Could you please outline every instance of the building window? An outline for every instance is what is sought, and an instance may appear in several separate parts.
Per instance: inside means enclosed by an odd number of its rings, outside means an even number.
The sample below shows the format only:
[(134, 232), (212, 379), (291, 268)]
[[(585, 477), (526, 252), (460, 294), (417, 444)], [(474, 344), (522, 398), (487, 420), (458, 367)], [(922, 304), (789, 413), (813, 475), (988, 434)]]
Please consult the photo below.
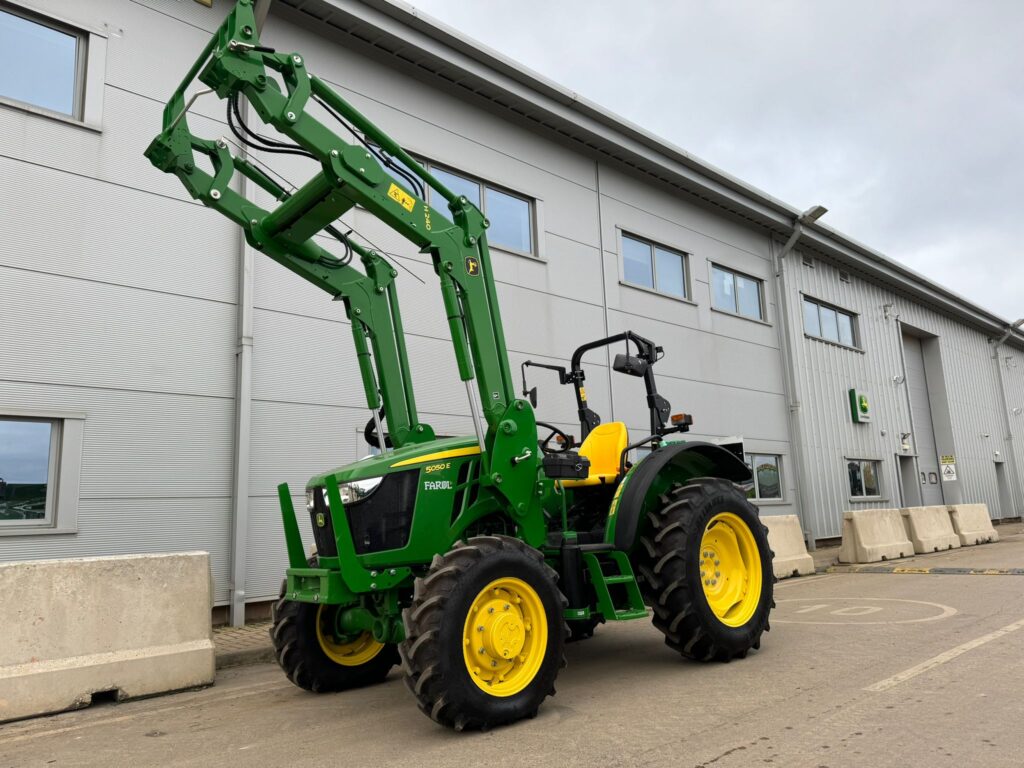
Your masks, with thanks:
[(712, 304), (715, 309), (759, 320), (764, 320), (761, 280), (714, 265), (712, 265)]
[(10, 527), (49, 526), (53, 523), (56, 492), (55, 480), (59, 461), (60, 433), (60, 420), (0, 417), (0, 530)]
[(76, 533), (77, 527), (80, 477), (85, 415), (80, 413), (27, 410), (0, 412), (0, 537), (9, 536)]
[[(455, 194), (465, 196), (481, 210), (490, 223), (487, 233), (487, 240), (490, 245), (528, 255), (535, 255), (533, 228), (533, 206), (531, 201), (483, 182), (425, 163), (432, 174)], [(428, 200), (432, 206), (447, 208), (447, 203)], [(427, 194), (432, 197), (435, 193), (431, 189)]]
[(748, 493), (748, 498), (757, 499), (782, 499), (781, 466), (781, 457), (777, 455), (753, 454), (747, 453), (744, 458), (754, 477), (754, 487)]
[(686, 259), (684, 254), (638, 237), (622, 234), (623, 275), (625, 282), (638, 286), (648, 288), (678, 298), (687, 298)]
[[(419, 158), (414, 158), (454, 194), (465, 197), (484, 213), (489, 222), (487, 238), (489, 245), (527, 255), (536, 255), (534, 232), (534, 201), (507, 191), (502, 190), (490, 184), (438, 166)], [(382, 168), (403, 189), (418, 195), (420, 191), (410, 189), (410, 182), (394, 169), (382, 164)], [(448, 203), (435, 191), (427, 186), (427, 203), (440, 210), (448, 211)], [(419, 177), (401, 161), (393, 157), (389, 160), (407, 174), (418, 181)], [(373, 150), (380, 160), (381, 148), (373, 144)]]
[(0, 51), (4, 52), (3, 65), (0, 69), (0, 96), (12, 100), (82, 120), (88, 35), (57, 22), (5, 5), (0, 7)]
[(804, 319), (804, 330), (807, 335), (851, 347), (857, 347), (856, 321), (854, 315), (836, 308), (805, 297), (803, 301)]
[(847, 460), (847, 469), (849, 477), (851, 498), (869, 498), (881, 496), (879, 478), (880, 462), (871, 460)]

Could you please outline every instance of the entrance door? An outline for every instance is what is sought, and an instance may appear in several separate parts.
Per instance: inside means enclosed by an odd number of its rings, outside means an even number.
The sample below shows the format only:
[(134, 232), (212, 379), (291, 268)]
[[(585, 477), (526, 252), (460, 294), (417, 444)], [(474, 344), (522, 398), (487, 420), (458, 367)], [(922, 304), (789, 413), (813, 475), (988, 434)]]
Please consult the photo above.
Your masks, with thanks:
[(1013, 504), (1006, 472), (1005, 465), (1002, 461), (995, 463), (997, 486), (999, 497), (999, 509), (996, 518), (1006, 518), (1014, 516)]
[(903, 455), (897, 455), (897, 461), (900, 473), (901, 499), (902, 507), (922, 506), (922, 494), (914, 457)]
[(920, 339), (914, 336), (904, 335), (903, 340), (906, 365), (906, 381), (909, 393), (914, 433), (914, 443), (918, 456), (918, 481), (920, 485), (922, 505), (940, 505), (944, 503), (939, 466), (923, 352)]

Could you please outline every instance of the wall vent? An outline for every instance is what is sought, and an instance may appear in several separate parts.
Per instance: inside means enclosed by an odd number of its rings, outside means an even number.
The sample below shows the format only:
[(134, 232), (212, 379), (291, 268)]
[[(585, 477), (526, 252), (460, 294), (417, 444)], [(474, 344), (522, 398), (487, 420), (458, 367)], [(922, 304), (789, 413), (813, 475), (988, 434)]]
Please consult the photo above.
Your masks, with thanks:
[(814, 258), (807, 256), (802, 256), (802, 262), (803, 266), (807, 267), (814, 268)]
[(846, 271), (840, 270), (839, 275), (840, 281), (846, 283), (850, 283), (851, 281), (850, 273)]

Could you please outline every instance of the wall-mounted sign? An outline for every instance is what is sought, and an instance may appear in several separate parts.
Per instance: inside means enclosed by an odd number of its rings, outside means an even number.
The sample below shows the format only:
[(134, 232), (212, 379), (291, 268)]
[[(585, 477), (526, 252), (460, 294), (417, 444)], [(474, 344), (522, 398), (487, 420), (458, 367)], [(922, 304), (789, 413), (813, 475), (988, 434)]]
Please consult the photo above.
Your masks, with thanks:
[(956, 460), (954, 455), (941, 455), (940, 458), (940, 464), (945, 465), (955, 465)]
[(956, 463), (947, 463), (943, 462), (941, 471), (943, 482), (957, 481)]
[(871, 398), (867, 392), (852, 387), (849, 391), (849, 397), (852, 421), (855, 423), (865, 423), (872, 421), (871, 410)]

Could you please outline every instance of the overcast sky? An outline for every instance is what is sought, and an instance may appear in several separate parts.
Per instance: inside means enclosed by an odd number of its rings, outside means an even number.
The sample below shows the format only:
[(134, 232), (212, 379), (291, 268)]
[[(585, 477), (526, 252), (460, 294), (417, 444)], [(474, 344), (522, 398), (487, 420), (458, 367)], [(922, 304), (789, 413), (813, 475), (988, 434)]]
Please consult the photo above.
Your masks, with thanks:
[(605, 0), (520, 0), (516, 2), (439, 0), (415, 0), (416, 7), (726, 171), (801, 209), (820, 202), (831, 210), (823, 221), (1009, 319), (1024, 317), (1024, 148), (1024, 1), (863, 0), (688, 0), (615, 3)]

